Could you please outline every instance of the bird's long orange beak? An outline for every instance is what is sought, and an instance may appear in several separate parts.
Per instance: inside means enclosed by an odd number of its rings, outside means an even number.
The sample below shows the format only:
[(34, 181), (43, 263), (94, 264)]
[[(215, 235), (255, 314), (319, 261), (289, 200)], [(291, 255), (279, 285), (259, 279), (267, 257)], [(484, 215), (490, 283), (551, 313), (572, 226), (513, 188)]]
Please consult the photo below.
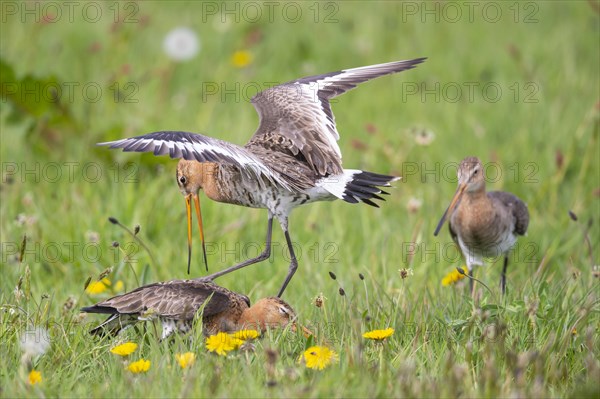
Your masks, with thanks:
[(447, 216), (453, 212), (459, 200), (463, 194), (467, 186), (466, 184), (461, 184), (458, 188), (450, 204), (444, 213), (435, 230), (434, 236), (437, 236), (447, 217)]
[(192, 251), (192, 223), (191, 206), (191, 202), (192, 196), (194, 201), (195, 209), (197, 216), (199, 229), (203, 252), (203, 257), (207, 272), (208, 270), (208, 266), (207, 259), (205, 242), (203, 230), (203, 226), (199, 198), (197, 194), (189, 194), (185, 196), (186, 204), (188, 232), (188, 274), (190, 274), (191, 259)]
[(303, 336), (308, 339), (311, 335), (314, 336), (314, 334), (311, 330), (304, 326), (300, 325), (300, 327), (296, 322), (294, 322), (291, 327), (291, 331), (295, 333), (297, 331), (298, 327), (298, 326), (301, 328)]

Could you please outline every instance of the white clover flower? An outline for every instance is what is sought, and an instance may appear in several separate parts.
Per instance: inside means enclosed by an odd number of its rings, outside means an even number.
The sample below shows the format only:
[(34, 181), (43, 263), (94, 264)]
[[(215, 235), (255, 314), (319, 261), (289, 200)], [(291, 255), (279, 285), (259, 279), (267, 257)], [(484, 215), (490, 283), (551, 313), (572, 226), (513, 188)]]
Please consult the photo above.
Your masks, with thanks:
[(44, 354), (50, 347), (50, 343), (49, 332), (45, 329), (37, 327), (28, 329), (20, 336), (20, 346), (25, 356), (32, 357)]
[(185, 27), (180, 27), (172, 30), (167, 34), (164, 40), (163, 45), (164, 50), (169, 57), (175, 61), (185, 61), (193, 58), (200, 51), (200, 42), (198, 37), (194, 31)]

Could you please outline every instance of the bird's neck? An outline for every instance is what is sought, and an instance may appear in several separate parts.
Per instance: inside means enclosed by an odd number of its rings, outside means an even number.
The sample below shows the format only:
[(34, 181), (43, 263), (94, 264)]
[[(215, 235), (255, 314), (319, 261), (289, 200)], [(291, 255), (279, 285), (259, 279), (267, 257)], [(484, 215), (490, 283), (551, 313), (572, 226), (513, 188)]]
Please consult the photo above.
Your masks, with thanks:
[(466, 202), (478, 202), (487, 200), (487, 197), (485, 187), (480, 187), (482, 188), (472, 191), (467, 191), (465, 192)]
[(218, 163), (204, 163), (202, 170), (202, 188), (205, 193), (207, 197), (215, 201), (222, 202), (228, 202), (227, 197), (224, 192), (222, 184), (223, 183), (220, 178), (220, 171)]
[(264, 322), (264, 318), (261, 314), (261, 310), (254, 307), (249, 307), (243, 311), (241, 316), (238, 322), (238, 328), (243, 329), (248, 329), (252, 330), (263, 331), (265, 328)]

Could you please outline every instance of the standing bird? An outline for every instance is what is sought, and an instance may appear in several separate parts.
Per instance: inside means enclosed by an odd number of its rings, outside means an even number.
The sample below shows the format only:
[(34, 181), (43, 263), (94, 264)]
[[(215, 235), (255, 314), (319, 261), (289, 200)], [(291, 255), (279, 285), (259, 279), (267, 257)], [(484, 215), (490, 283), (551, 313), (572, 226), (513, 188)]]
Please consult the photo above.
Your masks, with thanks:
[[(443, 215), (434, 233), (436, 237), (445, 220), (449, 216), (449, 228), (452, 238), (459, 246), (466, 261), (470, 277), (474, 265), (483, 266), (483, 257), (493, 257), (504, 254), (504, 264), (501, 277), (501, 290), (504, 295), (506, 284), (506, 272), (508, 264), (508, 254), (519, 236), (526, 233), (529, 221), (529, 214), (526, 204), (513, 194), (500, 191), (485, 192), (485, 177), (481, 161), (475, 157), (466, 157), (460, 164), (458, 171), (458, 188), (449, 206)], [(473, 280), (470, 279), (471, 292), (473, 288)]]
[(210, 335), (220, 332), (231, 332), (243, 329), (254, 329), (264, 331), (268, 327), (286, 327), (289, 323), (295, 331), (296, 312), (284, 301), (275, 297), (263, 298), (251, 307), (249, 297), (231, 291), (210, 282), (195, 280), (173, 280), (146, 285), (129, 292), (81, 309), (83, 312), (109, 314), (108, 319), (89, 332), (94, 335), (116, 335), (122, 330), (138, 322), (158, 318), (163, 326), (161, 339), (165, 339), (175, 332), (185, 333), (191, 330), (194, 318), (199, 310), (202, 309), (203, 334)]
[(283, 229), (291, 259), (287, 275), (278, 293), (280, 298), (297, 268), (297, 261), (288, 229), (288, 216), (293, 209), (303, 204), (318, 201), (341, 199), (350, 203), (362, 202), (378, 208), (374, 200), (384, 200), (379, 194), (387, 194), (378, 187), (389, 187), (398, 177), (351, 169), (343, 169), (341, 153), (337, 142), (339, 138), (329, 100), (355, 87), (360, 83), (381, 76), (413, 68), (426, 59), (421, 58), (350, 69), (303, 78), (276, 86), (259, 93), (251, 99), (259, 115), (260, 121), (258, 129), (244, 147), (206, 136), (185, 132), (164, 131), (100, 144), (129, 151), (152, 152), (156, 155), (168, 155), (172, 158), (180, 158), (176, 176), (179, 187), (186, 200), (188, 227), (188, 274), (191, 260), (191, 199), (194, 200), (203, 248), (204, 242), (198, 191), (202, 188), (209, 199), (221, 202), (269, 210), (265, 250), (257, 256), (206, 277), (210, 280), (255, 263), (268, 259), (271, 251), (272, 221), (275, 216)]

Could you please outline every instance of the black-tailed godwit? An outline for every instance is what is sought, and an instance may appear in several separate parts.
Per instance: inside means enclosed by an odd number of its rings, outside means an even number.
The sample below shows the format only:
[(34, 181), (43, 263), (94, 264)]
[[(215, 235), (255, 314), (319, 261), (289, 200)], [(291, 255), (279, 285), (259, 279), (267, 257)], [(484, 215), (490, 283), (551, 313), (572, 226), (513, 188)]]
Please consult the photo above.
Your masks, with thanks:
[[(529, 221), (528, 209), (525, 203), (511, 193), (499, 191), (486, 192), (484, 170), (481, 161), (475, 157), (466, 157), (460, 164), (458, 170), (458, 188), (449, 206), (443, 215), (434, 233), (436, 237), (444, 222), (448, 217), (450, 234), (460, 248), (462, 253), (465, 258), (470, 276), (475, 265), (483, 266), (483, 258), (504, 255), (504, 264), (501, 277), (501, 288), (504, 295), (506, 286), (506, 272), (508, 264), (508, 254), (519, 236), (526, 233)], [(471, 279), (471, 291), (473, 287), (473, 280)]]
[(230, 332), (246, 329), (264, 330), (268, 328), (285, 327), (291, 323), (291, 329), (296, 330), (296, 314), (289, 304), (277, 297), (263, 298), (251, 306), (247, 296), (230, 291), (211, 282), (197, 280), (175, 280), (151, 284), (136, 289), (132, 291), (106, 300), (89, 307), (82, 308), (82, 312), (93, 313), (110, 314), (107, 320), (89, 332), (95, 335), (111, 334), (116, 335), (123, 329), (140, 321), (159, 319), (162, 325), (162, 340), (177, 332), (187, 332), (191, 330), (194, 318), (202, 307), (202, 321), (204, 335), (210, 335), (219, 332)]
[(362, 202), (377, 207), (373, 200), (384, 200), (379, 194), (387, 194), (378, 187), (387, 187), (399, 178), (360, 170), (342, 168), (342, 157), (337, 141), (339, 137), (329, 100), (368, 80), (413, 68), (426, 59), (419, 58), (345, 70), (299, 79), (270, 88), (254, 96), (251, 101), (258, 112), (260, 120), (259, 127), (246, 145), (241, 146), (199, 134), (185, 132), (163, 131), (101, 144), (129, 151), (148, 152), (180, 159), (177, 169), (177, 183), (186, 200), (188, 227), (188, 274), (191, 255), (191, 200), (194, 199), (203, 247), (204, 242), (198, 191), (203, 189), (209, 199), (221, 202), (269, 210), (265, 251), (255, 257), (204, 278), (210, 280), (255, 263), (268, 259), (270, 255), (273, 217), (277, 218), (284, 232), (291, 259), (286, 277), (277, 296), (282, 295), (298, 266), (288, 229), (288, 216), (295, 207), (309, 202), (340, 199), (350, 203)]

